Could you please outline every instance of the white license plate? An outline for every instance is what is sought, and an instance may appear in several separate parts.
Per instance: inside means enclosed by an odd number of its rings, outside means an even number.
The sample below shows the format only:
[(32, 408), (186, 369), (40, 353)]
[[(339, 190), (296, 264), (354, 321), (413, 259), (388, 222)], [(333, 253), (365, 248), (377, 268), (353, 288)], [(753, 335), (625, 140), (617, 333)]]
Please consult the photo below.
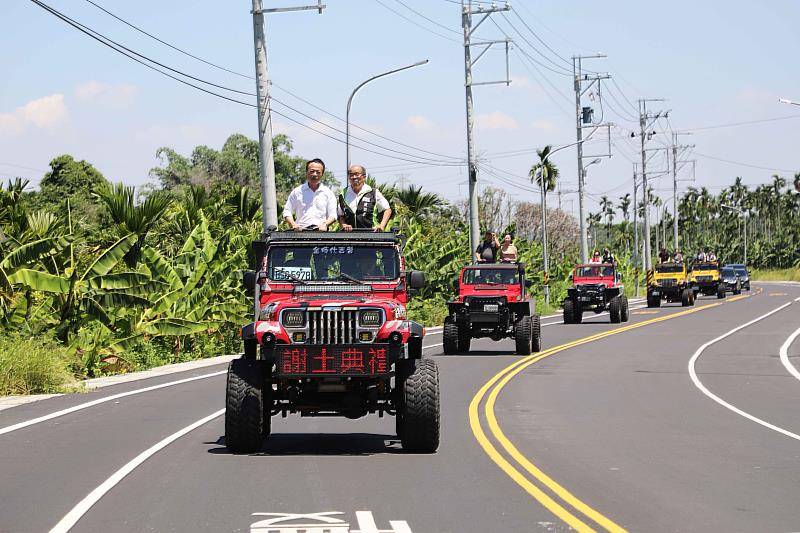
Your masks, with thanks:
[(498, 304), (485, 304), (483, 308), (484, 312), (498, 312)]

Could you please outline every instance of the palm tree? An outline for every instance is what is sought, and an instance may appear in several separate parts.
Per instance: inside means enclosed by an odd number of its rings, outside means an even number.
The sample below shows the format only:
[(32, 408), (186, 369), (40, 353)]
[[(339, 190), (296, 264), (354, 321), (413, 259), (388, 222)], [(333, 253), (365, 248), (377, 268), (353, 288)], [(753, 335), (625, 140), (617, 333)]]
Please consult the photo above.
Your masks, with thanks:
[(424, 217), (432, 210), (445, 204), (444, 200), (438, 195), (434, 193), (423, 193), (421, 186), (417, 187), (412, 184), (404, 188), (395, 189), (395, 194), (390, 200), (398, 201), (405, 205), (413, 216), (418, 217)]
[(545, 195), (549, 192), (555, 190), (559, 175), (559, 171), (556, 165), (549, 161), (549, 156), (552, 151), (552, 145), (547, 145), (541, 150), (536, 150), (539, 157), (539, 162), (533, 164), (529, 172), (531, 182), (535, 182), (541, 189), (543, 182), (544, 184)]
[(630, 193), (626, 193), (623, 197), (619, 197), (620, 202), (617, 207), (622, 211), (624, 221), (627, 222), (629, 221), (629, 209), (632, 201)]
[(793, 183), (795, 188), (797, 192), (800, 192), (800, 173), (795, 173)]
[(124, 261), (130, 267), (135, 267), (139, 260), (146, 236), (164, 214), (171, 203), (171, 199), (165, 194), (156, 192), (148, 196), (143, 203), (134, 204), (134, 187), (126, 186), (121, 183), (111, 185), (106, 184), (99, 188), (95, 195), (100, 198), (107, 207), (113, 220), (119, 227), (121, 236), (132, 234), (137, 235), (136, 243), (126, 251)]

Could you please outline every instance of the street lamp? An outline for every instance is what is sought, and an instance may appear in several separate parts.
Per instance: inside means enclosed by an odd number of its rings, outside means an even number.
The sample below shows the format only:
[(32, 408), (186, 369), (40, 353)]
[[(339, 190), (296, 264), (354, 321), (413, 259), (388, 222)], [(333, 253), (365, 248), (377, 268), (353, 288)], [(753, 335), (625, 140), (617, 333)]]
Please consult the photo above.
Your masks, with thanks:
[(408, 69), (426, 64), (430, 61), (426, 59), (406, 66), (388, 71), (369, 78), (357, 86), (352, 92), (347, 102), (346, 121), (346, 167), (345, 175), (349, 172), (350, 164), (350, 111), (353, 98), (358, 90), (368, 83), (379, 78)]
[(789, 99), (781, 98), (779, 100), (780, 104), (781, 103), (800, 106), (800, 102), (796, 102)]
[(725, 204), (720, 204), (721, 207), (727, 209), (737, 212), (743, 216), (744, 224), (743, 238), (744, 248), (744, 264), (747, 265), (747, 217), (745, 211), (739, 208)]

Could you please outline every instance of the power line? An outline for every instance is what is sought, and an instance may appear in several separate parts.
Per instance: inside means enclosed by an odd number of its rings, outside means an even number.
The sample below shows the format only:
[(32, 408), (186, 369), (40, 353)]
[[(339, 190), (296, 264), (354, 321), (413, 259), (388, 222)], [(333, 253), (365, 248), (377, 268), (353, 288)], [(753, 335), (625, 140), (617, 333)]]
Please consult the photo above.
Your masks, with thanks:
[(424, 30), (435, 35), (452, 42), (460, 42), (458, 41), (424, 26), (409, 18), (397, 11), (380, 0), (374, 0), (379, 4), (396, 15)]
[[(550, 60), (534, 47), (510, 22), (507, 18), (504, 13), (501, 13), (504, 19), (511, 27), (537, 54), (541, 55), (556, 66), (556, 68), (560, 68), (563, 70), (556, 70), (552, 67), (541, 62), (532, 56), (520, 46), (518, 50), (530, 58), (530, 60), (553, 73), (564, 76), (571, 76), (571, 74), (558, 64), (556, 64)], [(497, 22), (491, 19), (491, 22), (504, 34), (506, 38), (509, 38), (507, 33), (501, 28)]]
[(428, 21), (437, 26), (445, 30), (456, 34), (460, 36), (462, 33), (461, 31), (457, 31), (438, 22), (415, 10), (400, 0), (393, 0), (397, 3), (401, 5), (413, 13)]
[(755, 124), (779, 121), (794, 119), (800, 118), (800, 113), (795, 115), (793, 115), (748, 121), (716, 125), (683, 129), (680, 129), (681, 132), (693, 132), (705, 130), (733, 127)]
[[(84, 25), (70, 18), (39, 0), (30, 0), (35, 4), (64, 22), (102, 44), (138, 63), (174, 80), (203, 92), (223, 99), (235, 103), (251, 107), (257, 107), (256, 104), (241, 101), (209, 90), (181, 79), (150, 64), (130, 54), (134, 54), (142, 58), (155, 64), (160, 64), (140, 54), (133, 52), (129, 53), (125, 51), (125, 47), (119, 45), (112, 40)], [(209, 85), (218, 86), (216, 85), (193, 77), (171, 68), (165, 67), (182, 75)], [(232, 91), (234, 90), (222, 87), (225, 89)]]
[[(345, 141), (332, 135), (320, 131), (289, 116), (274, 109), (270, 111), (300, 126), (310, 130), (318, 134), (345, 145)], [(351, 145), (362, 150), (388, 158), (420, 164), (428, 163), (424, 161), (409, 159), (384, 153), (351, 143)], [(432, 164), (429, 166), (448, 166), (455, 167), (464, 165), (464, 163), (450, 163), (442, 161), (436, 164)]]
[(706, 154), (700, 153), (695, 151), (694, 154), (698, 156), (734, 165), (763, 170), (782, 172), (797, 172), (799, 169), (785, 169), (761, 166), (729, 160)]
[(571, 62), (559, 54), (552, 48), (542, 39), (538, 35), (519, 14), (516, 10), (512, 8), (512, 11), (514, 14), (522, 23), (534, 37), (554, 55), (560, 59), (565, 63), (570, 66)]
[(216, 64), (195, 55), (167, 42), (135, 25), (115, 14), (91, 0), (85, 0), (85, 1), (119, 21), (137, 31), (157, 41), (174, 50), (203, 63), (218, 69), (247, 79), (254, 80), (253, 76), (246, 75)]

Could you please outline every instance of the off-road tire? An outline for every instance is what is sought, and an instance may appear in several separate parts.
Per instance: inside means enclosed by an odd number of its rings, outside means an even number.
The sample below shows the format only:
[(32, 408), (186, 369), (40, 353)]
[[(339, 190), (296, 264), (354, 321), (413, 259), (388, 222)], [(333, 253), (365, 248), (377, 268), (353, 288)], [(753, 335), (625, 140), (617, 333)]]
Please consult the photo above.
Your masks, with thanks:
[(258, 348), (258, 344), (256, 339), (245, 339), (243, 345), (244, 343), (244, 354), (245, 358), (249, 360), (253, 360), (257, 359)]
[(683, 307), (692, 305), (691, 293), (691, 289), (683, 289), (682, 293), (681, 294), (681, 303)]
[(578, 324), (582, 323), (583, 308), (581, 302), (576, 302), (573, 311), (573, 323)]
[(563, 320), (564, 324), (569, 324), (573, 323), (574, 315), (574, 311), (575, 305), (573, 300), (568, 299), (563, 302)]
[(647, 300), (647, 307), (649, 308), (656, 307), (656, 305), (653, 297), (648, 293), (646, 298)]
[(531, 349), (532, 353), (536, 353), (541, 351), (541, 324), (539, 315), (534, 315), (532, 319), (532, 328), (531, 345)]
[(726, 296), (726, 291), (724, 287), (725, 286), (720, 285), (717, 290), (717, 298), (720, 299), (724, 299)]
[(622, 304), (621, 299), (619, 295), (612, 297), (609, 303), (609, 307), (610, 323), (620, 323), (622, 319), (621, 315), (622, 309)]
[(402, 378), (398, 386), (400, 390), (400, 400), (397, 412), (397, 431), (404, 451), (411, 453), (434, 453), (438, 448), (440, 440), (440, 392), (438, 370), (434, 361), (427, 359), (421, 359), (414, 362)]
[(628, 322), (629, 318), (629, 304), (627, 296), (623, 295), (621, 297), (622, 301), (621, 314), (621, 322)]
[(742, 290), (741, 288), (737, 289), (734, 289), (733, 293), (734, 295), (738, 295), (741, 294)]
[(229, 364), (227, 376), (225, 421), (225, 438), (226, 446), (232, 453), (251, 453), (260, 450), (264, 434), (263, 389), (263, 376), (259, 361), (240, 358), (234, 360)]
[(458, 343), (457, 345), (459, 353), (468, 353), (470, 349), (471, 339), (471, 332), (470, 325), (466, 321), (462, 321), (459, 325), (458, 330)]
[(531, 355), (532, 343), (533, 324), (530, 316), (524, 316), (519, 319), (515, 325), (515, 329), (514, 333), (516, 353), (519, 355)]
[(458, 324), (449, 315), (445, 319), (443, 329), (443, 350), (444, 354), (451, 355), (458, 352)]

